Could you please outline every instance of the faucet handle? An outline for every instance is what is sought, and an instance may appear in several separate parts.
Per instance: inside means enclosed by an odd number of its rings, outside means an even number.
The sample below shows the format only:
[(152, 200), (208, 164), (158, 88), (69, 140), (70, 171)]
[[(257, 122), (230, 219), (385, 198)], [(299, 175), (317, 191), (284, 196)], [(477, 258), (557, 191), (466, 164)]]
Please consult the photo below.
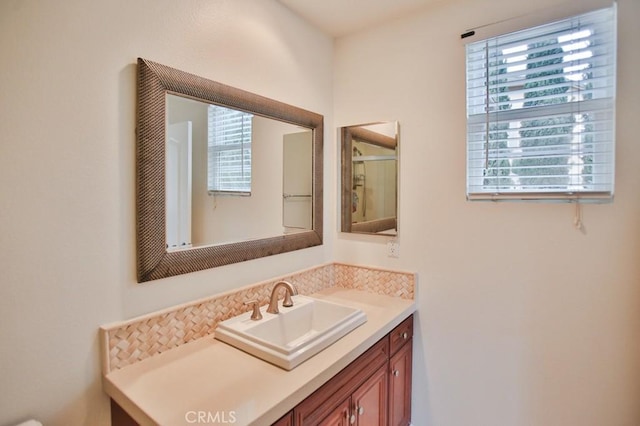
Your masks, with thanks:
[(244, 305), (250, 305), (252, 308), (252, 313), (250, 319), (255, 321), (260, 320), (263, 318), (263, 317), (260, 311), (259, 302), (256, 298), (252, 300), (244, 302)]
[(293, 303), (290, 292), (286, 291), (288, 292), (285, 292), (285, 296), (283, 300), (282, 306), (285, 307), (292, 307), (293, 305)]

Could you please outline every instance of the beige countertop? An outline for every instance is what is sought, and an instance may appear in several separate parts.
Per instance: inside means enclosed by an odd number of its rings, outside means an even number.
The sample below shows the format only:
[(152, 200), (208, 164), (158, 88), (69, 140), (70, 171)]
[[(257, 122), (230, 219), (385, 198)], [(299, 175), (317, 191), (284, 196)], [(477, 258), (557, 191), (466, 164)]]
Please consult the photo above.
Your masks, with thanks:
[(107, 374), (103, 379), (103, 389), (142, 426), (156, 424), (169, 426), (192, 425), (201, 415), (201, 423), (216, 424), (232, 423), (236, 425), (265, 425), (274, 422), (351, 362), (415, 311), (415, 301), (379, 295), (357, 290), (333, 287), (312, 295), (361, 309), (367, 314), (367, 322), (321, 352), (290, 371), (282, 369), (216, 340), (213, 336), (205, 337)]

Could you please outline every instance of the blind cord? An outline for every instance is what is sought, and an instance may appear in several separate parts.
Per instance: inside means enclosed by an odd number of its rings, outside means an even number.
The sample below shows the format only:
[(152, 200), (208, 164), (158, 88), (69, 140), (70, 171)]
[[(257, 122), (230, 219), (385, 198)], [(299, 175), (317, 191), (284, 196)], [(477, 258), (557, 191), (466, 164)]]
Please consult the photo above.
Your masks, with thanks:
[(489, 40), (487, 40), (485, 44), (485, 57), (486, 83), (485, 112), (486, 141), (485, 150), (485, 168), (483, 172), (484, 176), (488, 172), (489, 166), (489, 155), (490, 133), (490, 120), (489, 116), (490, 108), (489, 106), (490, 102), (490, 93), (489, 64)]
[(575, 229), (584, 233), (585, 231), (582, 219), (582, 204), (578, 201), (576, 201), (575, 204), (574, 221), (574, 225)]

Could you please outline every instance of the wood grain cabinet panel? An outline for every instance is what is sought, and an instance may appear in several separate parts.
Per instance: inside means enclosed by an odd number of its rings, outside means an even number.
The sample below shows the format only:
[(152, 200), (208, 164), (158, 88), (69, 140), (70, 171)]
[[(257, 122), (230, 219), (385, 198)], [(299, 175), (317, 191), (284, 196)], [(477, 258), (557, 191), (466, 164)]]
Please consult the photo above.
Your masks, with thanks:
[(317, 425), (319, 426), (346, 426), (350, 425), (350, 397), (340, 404), (326, 417)]
[(385, 368), (381, 368), (358, 389), (352, 396), (352, 414), (355, 418), (355, 424), (358, 426), (386, 426), (387, 420), (387, 409), (388, 375)]
[(295, 426), (315, 426), (332, 412), (355, 392), (357, 388), (376, 372), (380, 369), (386, 369), (389, 357), (388, 337), (384, 337), (349, 365), (342, 370), (322, 386), (294, 408), (294, 414)]
[(286, 414), (273, 424), (273, 426), (293, 426), (293, 411), (290, 411), (290, 412)]
[[(317, 424), (323, 426), (353, 425), (360, 426), (386, 426), (387, 422), (387, 412), (388, 400), (387, 396), (388, 388), (388, 375), (386, 367), (382, 366), (341, 403), (322, 420)], [(316, 425), (315, 421), (310, 422), (308, 417), (303, 424)]]
[(349, 421), (348, 425), (367, 426), (405, 426), (410, 424), (411, 410), (413, 316), (410, 316), (371, 348), (306, 399), (294, 408), (294, 422), (295, 426), (344, 424), (345, 419)]
[(411, 398), (412, 376), (412, 342), (410, 339), (406, 344), (399, 349), (391, 358), (389, 364), (389, 426), (406, 426), (410, 424), (411, 414)]

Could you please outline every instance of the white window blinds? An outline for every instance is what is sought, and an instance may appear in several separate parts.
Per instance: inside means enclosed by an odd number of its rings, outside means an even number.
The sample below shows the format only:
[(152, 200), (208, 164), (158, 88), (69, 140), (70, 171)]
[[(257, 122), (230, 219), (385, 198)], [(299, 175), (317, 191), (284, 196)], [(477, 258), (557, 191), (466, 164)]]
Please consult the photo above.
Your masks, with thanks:
[(555, 199), (608, 200), (614, 195), (614, 170), (616, 11), (614, 6), (556, 22), (468, 44), (466, 48), (467, 114), (467, 199), (493, 199), (551, 200)]
[(216, 193), (223, 193), (245, 195), (249, 195), (251, 191), (251, 150), (252, 128), (252, 114), (215, 105), (210, 105), (208, 109), (208, 191)]

